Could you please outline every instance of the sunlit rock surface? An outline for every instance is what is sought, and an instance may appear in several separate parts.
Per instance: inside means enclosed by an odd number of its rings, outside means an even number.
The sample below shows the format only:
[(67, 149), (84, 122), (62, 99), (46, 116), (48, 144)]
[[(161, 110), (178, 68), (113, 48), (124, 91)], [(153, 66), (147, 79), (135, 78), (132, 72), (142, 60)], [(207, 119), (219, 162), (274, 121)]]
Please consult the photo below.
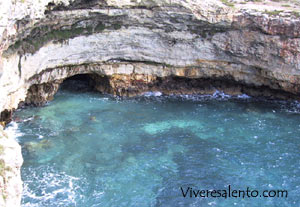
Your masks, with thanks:
[[(12, 111), (21, 103), (40, 105), (51, 99), (64, 79), (77, 74), (87, 73), (92, 75), (97, 90), (114, 94), (133, 96), (149, 91), (162, 91), (167, 94), (178, 93), (206, 93), (213, 94), (216, 90), (223, 89), (232, 94), (242, 94), (274, 96), (277, 92), (287, 92), (291, 98), (297, 99), (300, 88), (299, 80), (300, 60), (300, 32), (299, 5), (290, 1), (290, 7), (284, 7), (279, 3), (268, 1), (253, 3), (249, 2), (245, 4), (241, 1), (226, 1), (212, 0), (208, 1), (196, 0), (136, 0), (38, 0), (10, 0), (0, 2), (1, 23), (0, 28), (0, 108), (1, 114), (0, 121), (9, 121)], [(183, 81), (177, 85), (175, 80), (169, 77), (187, 78), (190, 82)], [(208, 81), (208, 87), (204, 87), (204, 81)], [(263, 88), (260, 93), (256, 88)]]
[(8, 137), (3, 130), (0, 125), (0, 206), (19, 206), (20, 204), (22, 192), (22, 183), (20, 173), (20, 169), (23, 162), (21, 152), (21, 148), (18, 144), (12, 137)]
[[(117, 74), (124, 75), (139, 74), (152, 76), (152, 78), (170, 76), (179, 76), (193, 78), (230, 78), (234, 81), (251, 86), (261, 86), (288, 92), (297, 95), (299, 91), (299, 75), (300, 63), (299, 50), (300, 22), (294, 5), (282, 12), (272, 13), (272, 9), (279, 10), (278, 5), (268, 7), (261, 5), (267, 11), (254, 10), (251, 3), (244, 5), (236, 1), (233, 6), (228, 5), (216, 0), (208, 1), (193, 0), (185, 1), (84, 1), (54, 1), (46, 0), (37, 2), (27, 1), (10, 2), (1, 7), (3, 15), (3, 25), (0, 30), (1, 40), (0, 54), (2, 54), (0, 66), (1, 75), (0, 84), (1, 95), (0, 110), (16, 108), (20, 102), (25, 100), (27, 92), (31, 85), (49, 83), (80, 73), (93, 73), (110, 76)], [(51, 96), (45, 96), (45, 100), (51, 99)]]

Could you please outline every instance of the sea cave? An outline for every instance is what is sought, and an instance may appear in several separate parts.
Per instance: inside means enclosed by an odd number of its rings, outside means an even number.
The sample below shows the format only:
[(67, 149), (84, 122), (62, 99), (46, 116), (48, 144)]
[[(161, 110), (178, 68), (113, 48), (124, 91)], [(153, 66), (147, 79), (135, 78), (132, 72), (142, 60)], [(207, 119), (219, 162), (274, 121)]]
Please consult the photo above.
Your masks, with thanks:
[(281, 207), (300, 206), (300, 172), (300, 102), (300, 5), (299, 1), (204, 0), (119, 0), (8, 0), (0, 4), (0, 207), (61, 207), (72, 206), (80, 207), (103, 206), (111, 207), (226, 206), (256, 206)]

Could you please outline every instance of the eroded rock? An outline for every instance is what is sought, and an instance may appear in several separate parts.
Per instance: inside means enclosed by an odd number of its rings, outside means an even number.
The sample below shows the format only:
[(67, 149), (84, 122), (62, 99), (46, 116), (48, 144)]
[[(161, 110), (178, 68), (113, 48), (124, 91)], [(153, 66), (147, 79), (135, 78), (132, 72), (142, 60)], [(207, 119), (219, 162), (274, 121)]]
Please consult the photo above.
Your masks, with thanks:
[[(80, 74), (89, 74), (93, 87), (100, 92), (123, 96), (139, 95), (149, 91), (160, 91), (165, 94), (213, 94), (217, 90), (236, 95), (243, 93), (254, 96), (265, 96), (273, 98), (288, 98), (299, 99), (300, 85), (300, 33), (299, 4), (293, 3), (294, 8), (286, 8), (283, 12), (275, 11), (283, 8), (269, 1), (270, 5), (259, 2), (244, 2), (237, 0), (224, 3), (218, 0), (171, 0), (43, 0), (39, 1), (29, 0), (22, 1), (8, 0), (0, 3), (1, 22), (0, 29), (0, 124), (4, 125), (11, 120), (12, 111), (18, 107), (20, 103), (40, 105), (52, 99), (62, 82), (69, 77)], [(12, 181), (9, 185), (6, 180), (0, 179), (0, 184), (6, 183), (1, 191), (7, 194), (7, 201), (0, 200), (0, 205), (18, 206), (21, 188), (18, 168), (20, 164), (18, 144), (10, 139), (0, 139), (0, 145), (7, 146), (4, 153), (15, 153), (19, 156), (10, 156), (16, 160), (4, 159), (4, 166), (13, 166)], [(13, 188), (19, 189), (13, 192)]]
[(20, 206), (21, 199), (22, 193), (22, 185), (20, 169), (23, 162), (21, 151), (21, 148), (16, 141), (12, 138), (7, 136), (0, 125), (0, 206)]

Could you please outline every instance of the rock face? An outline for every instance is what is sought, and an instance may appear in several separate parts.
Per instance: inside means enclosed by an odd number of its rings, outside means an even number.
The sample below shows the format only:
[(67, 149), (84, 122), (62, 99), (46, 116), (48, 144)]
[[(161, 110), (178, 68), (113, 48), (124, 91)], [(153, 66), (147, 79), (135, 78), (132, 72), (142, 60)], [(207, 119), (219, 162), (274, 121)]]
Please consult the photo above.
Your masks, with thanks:
[[(2, 56), (0, 64), (0, 111), (16, 109), (21, 102), (39, 105), (52, 98), (61, 82), (72, 75), (84, 73), (108, 77), (109, 91), (117, 95), (135, 95), (148, 90), (160, 90), (159, 86), (168, 84), (157, 84), (157, 82), (166, 80), (170, 83), (170, 77), (179, 77), (198, 80), (191, 91), (204, 93), (216, 90), (216, 84), (211, 84), (204, 89), (199, 91), (196, 86), (205, 80), (217, 81), (226, 83), (223, 88), (227, 89), (227, 82), (236, 83), (235, 93), (247, 93), (251, 95), (282, 96), (278, 91), (286, 92), (286, 96), (298, 99), (300, 71), (300, 21), (292, 11), (275, 16), (257, 11), (230, 7), (217, 0), (205, 1), (196, 0), (182, 1), (177, 0), (167, 1), (152, 1), (74, 0), (54, 1), (46, 0), (37, 2), (27, 0), (22, 2), (9, 2), (3, 10), (5, 27), (1, 27), (0, 53)], [(248, 88), (263, 88), (266, 93), (257, 93)], [(171, 87), (162, 87), (166, 94), (174, 92)], [(9, 117), (2, 115), (1, 121), (9, 120)], [(189, 92), (191, 87), (185, 88), (184, 92)]]
[(21, 153), (21, 147), (15, 141), (13, 138), (8, 138), (5, 134), (1, 126), (0, 127), (0, 206), (20, 206), (21, 197), (22, 193), (22, 183), (20, 173), (21, 166), (23, 161)]
[(213, 93), (218, 89), (234, 95), (245, 93), (252, 95), (262, 95), (270, 97), (299, 99), (300, 85), (300, 22), (297, 4), (295, 9), (291, 8), (283, 12), (275, 12), (276, 6), (267, 7), (263, 4), (258, 6), (253, 3), (236, 0), (236, 5), (222, 2), (218, 0), (106, 0), (9, 0), (0, 3), (1, 22), (0, 29), (0, 115), (0, 123), (10, 121), (12, 112), (21, 103), (40, 105), (53, 98), (60, 85), (66, 78), (79, 74), (89, 74), (95, 89), (117, 95), (133, 96), (148, 91), (161, 91), (166, 94), (179, 93)]

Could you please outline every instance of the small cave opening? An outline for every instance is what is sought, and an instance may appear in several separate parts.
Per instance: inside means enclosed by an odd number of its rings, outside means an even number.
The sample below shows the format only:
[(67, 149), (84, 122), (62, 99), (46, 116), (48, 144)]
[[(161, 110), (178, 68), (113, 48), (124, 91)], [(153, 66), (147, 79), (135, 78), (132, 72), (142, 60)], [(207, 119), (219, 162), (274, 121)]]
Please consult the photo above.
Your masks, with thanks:
[(31, 85), (27, 92), (25, 101), (19, 104), (19, 107), (22, 107), (24, 105), (42, 106), (47, 102), (53, 100), (54, 96), (58, 90), (62, 91), (77, 92), (91, 92), (95, 91), (103, 93), (108, 93), (110, 88), (108, 76), (102, 76), (98, 74), (76, 74), (78, 75), (71, 76), (63, 80), (56, 80), (49, 82)]
[(59, 90), (65, 90), (75, 92), (83, 92), (94, 91), (95, 81), (92, 76), (94, 76), (90, 74), (78, 74), (65, 79), (61, 84), (59, 88)]
[(109, 90), (110, 86), (109, 81), (109, 77), (107, 76), (91, 73), (89, 74), (78, 74), (67, 78), (60, 84), (59, 89), (60, 90), (65, 90), (73, 92), (90, 92), (95, 91), (103, 93), (107, 93)]

